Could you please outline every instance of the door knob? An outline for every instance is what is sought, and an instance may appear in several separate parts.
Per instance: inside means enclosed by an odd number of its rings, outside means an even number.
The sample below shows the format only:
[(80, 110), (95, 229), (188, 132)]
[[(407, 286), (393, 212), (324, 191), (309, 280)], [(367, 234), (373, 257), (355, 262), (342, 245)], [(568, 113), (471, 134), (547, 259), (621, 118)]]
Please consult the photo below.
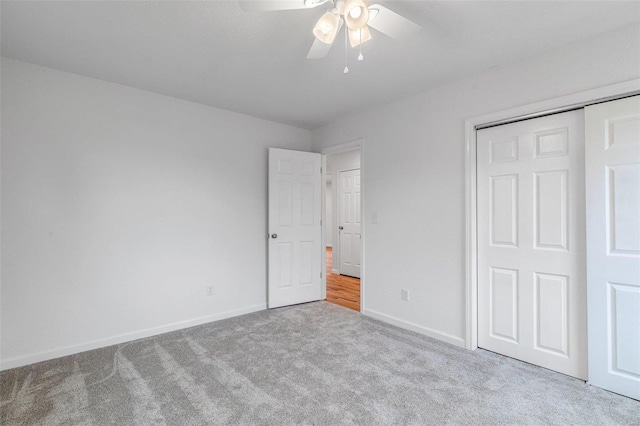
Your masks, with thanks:
[(271, 238), (275, 239), (279, 236), (275, 233), (273, 233), (272, 235), (271, 233)]
[(344, 229), (343, 226), (338, 226), (340, 227), (337, 229), (342, 230)]

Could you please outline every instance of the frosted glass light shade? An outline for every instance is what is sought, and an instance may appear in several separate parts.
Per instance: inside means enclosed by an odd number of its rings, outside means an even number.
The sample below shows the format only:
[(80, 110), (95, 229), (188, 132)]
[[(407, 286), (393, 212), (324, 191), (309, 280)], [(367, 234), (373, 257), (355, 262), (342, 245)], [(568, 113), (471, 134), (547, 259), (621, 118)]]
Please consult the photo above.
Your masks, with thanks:
[(344, 12), (345, 22), (350, 29), (359, 29), (365, 27), (369, 19), (369, 12), (363, 0), (347, 0), (344, 7)]
[(313, 29), (313, 33), (318, 40), (323, 42), (327, 44), (332, 44), (334, 40), (341, 25), (341, 20), (340, 16), (332, 11), (328, 11), (320, 18)]
[(372, 37), (368, 26), (365, 25), (362, 29), (349, 29), (349, 38), (351, 47), (355, 47), (367, 41), (371, 40)]

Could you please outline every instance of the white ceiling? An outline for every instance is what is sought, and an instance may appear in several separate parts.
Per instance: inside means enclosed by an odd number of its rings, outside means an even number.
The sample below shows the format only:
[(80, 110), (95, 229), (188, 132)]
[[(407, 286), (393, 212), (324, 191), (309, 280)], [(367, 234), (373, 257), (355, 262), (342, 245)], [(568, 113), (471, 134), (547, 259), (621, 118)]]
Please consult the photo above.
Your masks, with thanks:
[(580, 1), (478, 1), (464, 2), (442, 1), (379, 1), (424, 27), (417, 38), (408, 43), (399, 43), (377, 32), (364, 47), (365, 60), (358, 64), (356, 49), (349, 52), (350, 73), (344, 76), (344, 43), (338, 42), (325, 60), (306, 60), (306, 54), (313, 40), (312, 29), (316, 21), (329, 6), (325, 5), (316, 9), (250, 13), (243, 11), (235, 0), (222, 1), (122, 1), (1, 1), (1, 55), (25, 61), (301, 127), (312, 129), (363, 109), (382, 104), (503, 64), (603, 32), (640, 21), (640, 2)]

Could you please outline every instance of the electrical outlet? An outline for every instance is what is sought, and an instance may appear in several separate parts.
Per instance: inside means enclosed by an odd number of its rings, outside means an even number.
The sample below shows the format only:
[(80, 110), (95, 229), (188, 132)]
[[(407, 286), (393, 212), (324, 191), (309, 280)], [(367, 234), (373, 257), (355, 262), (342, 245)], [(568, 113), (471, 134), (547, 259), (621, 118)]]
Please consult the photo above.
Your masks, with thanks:
[(212, 286), (208, 286), (207, 289), (207, 296), (213, 296), (214, 292), (214, 287)]
[(409, 290), (407, 289), (401, 289), (401, 299), (404, 301), (409, 301)]

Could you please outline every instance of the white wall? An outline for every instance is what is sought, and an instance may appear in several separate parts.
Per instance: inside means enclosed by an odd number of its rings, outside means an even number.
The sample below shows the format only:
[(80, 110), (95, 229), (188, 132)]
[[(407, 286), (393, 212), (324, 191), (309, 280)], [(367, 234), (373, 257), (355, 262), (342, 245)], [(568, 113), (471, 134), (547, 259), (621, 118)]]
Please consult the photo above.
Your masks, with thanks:
[[(362, 138), (365, 144), (363, 153), (366, 220), (364, 313), (459, 345), (463, 345), (465, 312), (464, 251), (465, 238), (464, 161), (464, 119), (471, 117), (574, 93), (640, 77), (640, 27), (633, 25), (561, 48), (551, 54), (530, 58), (363, 113), (315, 130), (313, 136), (314, 150)], [(401, 287), (410, 289), (410, 302), (403, 302), (400, 297)], [(378, 214), (378, 225), (371, 224), (370, 216)]]
[[(266, 240), (267, 146), (310, 150), (310, 132), (164, 96), (2, 58), (1, 248), (2, 292), (1, 307), (2, 367), (6, 368), (212, 320), (266, 308)], [(206, 297), (206, 286), (214, 285), (214, 296)]]
[(338, 229), (340, 216), (338, 211), (339, 207), (339, 173), (342, 171), (354, 170), (360, 168), (360, 149), (348, 151), (327, 155), (326, 162), (327, 173), (331, 174), (331, 179), (333, 184), (332, 197), (332, 216), (331, 229), (333, 245), (332, 251), (333, 259), (332, 271), (337, 273), (340, 256), (339, 233)]

